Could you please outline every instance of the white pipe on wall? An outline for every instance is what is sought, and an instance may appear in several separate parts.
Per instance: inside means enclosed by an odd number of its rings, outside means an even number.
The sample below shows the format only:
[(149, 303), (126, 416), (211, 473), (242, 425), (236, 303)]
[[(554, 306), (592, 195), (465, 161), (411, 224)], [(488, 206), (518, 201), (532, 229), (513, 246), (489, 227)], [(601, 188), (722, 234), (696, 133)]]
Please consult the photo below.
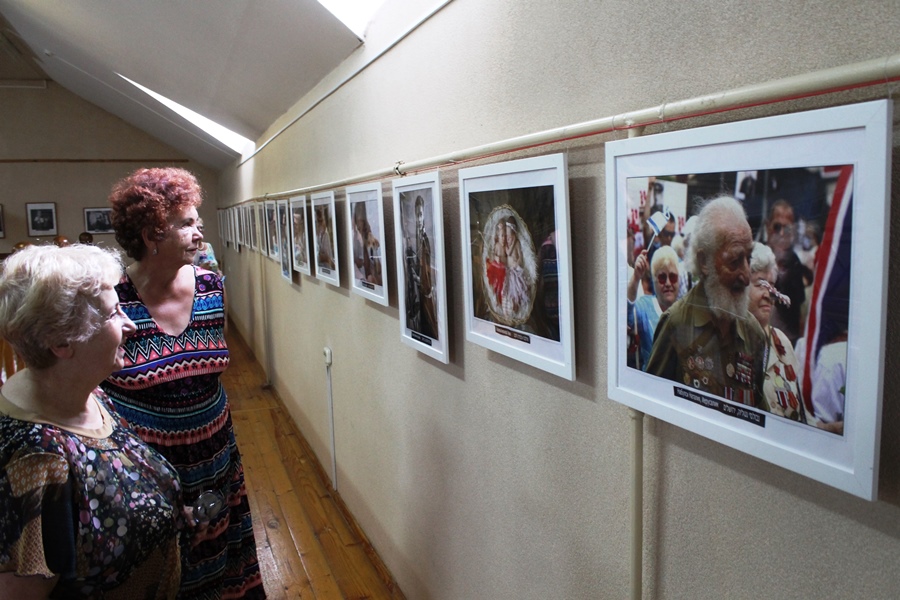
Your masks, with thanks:
[(628, 411), (632, 424), (632, 458), (630, 506), (629, 506), (631, 530), (630, 563), (630, 584), (632, 600), (641, 600), (642, 596), (643, 540), (643, 435), (644, 413), (629, 407)]
[[(644, 450), (643, 439), (644, 413), (629, 407), (628, 413), (632, 423), (632, 459), (630, 504), (629, 508), (631, 533), (630, 560), (630, 578), (631, 600), (642, 600), (643, 550), (643, 454)], [(638, 126), (628, 130), (629, 138), (638, 137), (643, 134), (644, 126)]]
[(664, 104), (658, 106), (512, 138), (430, 158), (411, 162), (398, 161), (394, 166), (357, 176), (291, 190), (271, 193), (250, 200), (282, 198), (345, 186), (355, 183), (381, 179), (392, 175), (396, 176), (436, 167), (583, 137), (722, 112), (875, 85), (886, 84), (900, 80), (900, 54), (743, 87), (732, 90)]

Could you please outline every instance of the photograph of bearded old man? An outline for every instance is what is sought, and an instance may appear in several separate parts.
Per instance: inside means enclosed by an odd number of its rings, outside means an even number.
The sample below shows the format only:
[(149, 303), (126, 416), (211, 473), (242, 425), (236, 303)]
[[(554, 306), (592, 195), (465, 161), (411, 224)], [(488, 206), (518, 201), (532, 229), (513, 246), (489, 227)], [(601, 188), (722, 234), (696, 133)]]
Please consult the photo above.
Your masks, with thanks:
[(849, 313), (851, 217), (852, 187), (844, 184), (853, 174), (853, 165), (636, 178), (629, 180), (627, 304), (627, 365), (702, 393), (842, 435), (844, 416)]

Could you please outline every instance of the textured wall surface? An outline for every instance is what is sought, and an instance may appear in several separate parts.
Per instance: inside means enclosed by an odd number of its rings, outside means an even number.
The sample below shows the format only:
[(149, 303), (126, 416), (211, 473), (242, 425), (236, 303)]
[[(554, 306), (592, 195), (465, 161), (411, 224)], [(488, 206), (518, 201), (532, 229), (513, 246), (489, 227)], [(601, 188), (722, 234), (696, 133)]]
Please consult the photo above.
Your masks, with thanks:
[[(606, 216), (604, 143), (626, 135), (619, 132), (493, 158), (489, 162), (551, 152), (567, 152), (572, 232), (577, 379), (570, 383), (465, 341), (458, 167), (442, 168), (451, 363), (438, 363), (401, 344), (393, 229), (386, 234), (391, 306), (383, 307), (350, 293), (345, 194), (336, 187), (342, 278), (340, 289), (301, 275), (287, 283), (276, 264), (254, 253), (224, 250), (231, 314), (268, 370), (275, 387), (328, 470), (332, 457), (323, 346), (331, 347), (338, 489), (410, 599), (625, 598), (629, 587), (629, 482), (632, 453), (627, 409), (607, 398)], [(251, 160), (224, 173), (219, 181), (223, 207), (266, 194), (323, 184), (512, 137), (786, 77), (896, 54), (900, 12), (895, 0), (848, 2), (581, 0), (456, 0), (299, 120), (302, 113), (429, 8), (414, 0), (388, 0), (368, 32), (367, 45), (276, 123), (262, 141), (291, 124)], [(897, 316), (891, 313), (888, 322), (880, 498), (870, 503), (651, 418), (645, 425), (644, 598), (894, 598), (900, 586), (895, 560), (900, 553), (900, 427)], [(650, 127), (647, 134), (892, 95), (896, 84)], [(384, 178), (385, 220), (394, 223), (389, 180)], [(900, 235), (898, 210), (893, 211), (892, 248)], [(898, 198), (898, 165), (893, 161), (894, 199)], [(888, 269), (896, 281), (899, 260)]]
[[(207, 201), (201, 208), (201, 215), (212, 224), (216, 223), (217, 181), (215, 172), (189, 160), (185, 156), (107, 112), (89, 103), (51, 82), (46, 89), (0, 89), (0, 194), (5, 237), (0, 238), (0, 253), (8, 253), (17, 242), (50, 243), (54, 236), (29, 237), (26, 218), (26, 203), (56, 203), (58, 232), (74, 243), (85, 229), (84, 208), (107, 207), (110, 189), (116, 181), (139, 167), (173, 165), (193, 171), (203, 187)], [(96, 234), (94, 244), (119, 248), (112, 234)], [(218, 236), (215, 226), (209, 230), (210, 241), (218, 248)]]

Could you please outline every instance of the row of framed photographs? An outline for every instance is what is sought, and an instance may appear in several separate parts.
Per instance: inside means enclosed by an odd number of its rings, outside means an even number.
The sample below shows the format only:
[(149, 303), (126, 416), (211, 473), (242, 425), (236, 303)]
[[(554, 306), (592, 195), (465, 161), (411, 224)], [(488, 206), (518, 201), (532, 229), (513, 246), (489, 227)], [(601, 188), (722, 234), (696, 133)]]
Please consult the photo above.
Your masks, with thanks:
[[(637, 410), (870, 501), (877, 496), (885, 344), (892, 111), (891, 101), (879, 101), (615, 141), (606, 144), (606, 210), (608, 339), (608, 397)], [(575, 378), (573, 287), (566, 156), (556, 154), (459, 170), (459, 183), (466, 340), (570, 380)], [(683, 327), (664, 339), (656, 327), (642, 336), (650, 347), (648, 368), (643, 368), (628, 316), (636, 310), (631, 296), (639, 241), (648, 251), (656, 239), (700, 240), (704, 225), (691, 233), (689, 224), (708, 198), (726, 194), (741, 203), (753, 239), (769, 246), (806, 226), (784, 249), (811, 258), (806, 240), (817, 248), (805, 276), (798, 276), (803, 317), (793, 333), (805, 343), (764, 330), (768, 344), (756, 354), (723, 338), (728, 344), (706, 347), (712, 317), (683, 318)], [(435, 172), (392, 181), (402, 341), (442, 362), (448, 363), (446, 285), (440, 175)], [(227, 239), (243, 243), (281, 262), (283, 274), (290, 279), (290, 268), (340, 286), (334, 192), (230, 209), (223, 223)], [(387, 305), (381, 183), (347, 187), (346, 231), (354, 293)], [(739, 382), (768, 380), (770, 363), (774, 368), (775, 402), (784, 402), (784, 415), (763, 401), (769, 393), (763, 383), (751, 390), (761, 401), (746, 403), (734, 391)], [(675, 347), (681, 333), (696, 341), (665, 359), (674, 364), (673, 375), (651, 370), (655, 345)], [(684, 313), (706, 309), (692, 292), (714, 286), (696, 274), (693, 288), (672, 301)], [(833, 419), (825, 419), (814, 403), (817, 388), (837, 406)], [(690, 279), (688, 266), (661, 274), (670, 282)], [(788, 344), (797, 358), (797, 369), (778, 366)], [(748, 327), (761, 318), (738, 307)], [(702, 239), (724, 239), (712, 224)], [(786, 416), (789, 404), (801, 414), (808, 416), (794, 421)], [(719, 258), (706, 264), (704, 275), (720, 268)], [(307, 214), (315, 220), (309, 249)], [(726, 382), (721, 391), (706, 382), (719, 378)], [(803, 382), (789, 390), (785, 381)], [(750, 295), (749, 272), (743, 286)]]
[[(459, 173), (460, 187), (466, 200), (462, 205), (467, 340), (567, 379), (575, 378), (571, 264), (566, 157), (563, 153), (463, 169)], [(395, 252), (402, 342), (443, 363), (449, 362), (446, 291), (446, 268), (440, 171), (431, 172), (392, 180)], [(341, 279), (334, 191), (245, 204), (220, 211), (220, 230), (226, 242), (256, 250), (280, 264), (283, 277), (292, 281), (292, 270), (340, 287)], [(351, 291), (386, 307), (389, 302), (382, 185), (378, 182), (346, 187), (346, 247), (350, 253)]]
[[(57, 235), (59, 231), (55, 201), (46, 203), (26, 203), (26, 217), (28, 236), (35, 237)], [(84, 208), (84, 232), (94, 234), (114, 233), (110, 219), (111, 208)], [(0, 204), (0, 238), (6, 238), (5, 218), (2, 204)]]

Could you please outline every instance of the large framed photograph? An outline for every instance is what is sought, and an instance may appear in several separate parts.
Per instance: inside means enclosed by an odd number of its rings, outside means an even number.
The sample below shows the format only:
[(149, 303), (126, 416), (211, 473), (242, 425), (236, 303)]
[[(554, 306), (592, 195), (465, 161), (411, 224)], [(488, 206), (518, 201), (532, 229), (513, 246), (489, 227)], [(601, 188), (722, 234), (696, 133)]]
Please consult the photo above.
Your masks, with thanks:
[(311, 274), (309, 255), (309, 247), (307, 217), (306, 202), (306, 195), (301, 195), (290, 199), (291, 231), (293, 262), (293, 269), (298, 272), (307, 275)]
[(277, 222), (277, 208), (276, 201), (272, 200), (268, 200), (264, 202), (264, 216), (266, 248), (264, 254), (276, 262), (280, 262), (279, 253), (278, 231)]
[(445, 364), (449, 362), (443, 218), (440, 177), (440, 173), (435, 171), (393, 180), (392, 185), (395, 221), (395, 237), (401, 340), (405, 344)]
[(102, 207), (98, 208), (84, 208), (84, 231), (91, 234), (110, 234), (114, 232), (111, 222), (111, 208), (107, 207)]
[(57, 224), (56, 203), (26, 203), (28, 235), (34, 237), (54, 235), (58, 234)]
[(388, 306), (388, 289), (386, 273), (384, 269), (384, 224), (381, 182), (376, 182), (346, 187), (348, 244), (351, 254), (351, 291), (384, 306)]
[(334, 191), (311, 194), (311, 201), (314, 229), (314, 248), (316, 271), (316, 278), (336, 286), (340, 286), (340, 279), (336, 230)]
[(575, 377), (571, 252), (569, 221), (567, 164), (563, 153), (463, 169), (459, 173), (467, 340), (569, 380)]
[(890, 101), (877, 101), (611, 142), (607, 146), (609, 397), (640, 411), (871, 501), (877, 494), (886, 311), (892, 109)]

